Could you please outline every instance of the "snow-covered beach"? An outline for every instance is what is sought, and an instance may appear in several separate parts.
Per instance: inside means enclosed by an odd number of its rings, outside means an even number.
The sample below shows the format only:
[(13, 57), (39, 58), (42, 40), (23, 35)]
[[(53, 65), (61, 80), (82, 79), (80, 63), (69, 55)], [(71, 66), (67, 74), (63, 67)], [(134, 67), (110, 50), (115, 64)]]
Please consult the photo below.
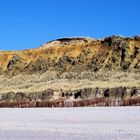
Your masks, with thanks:
[(116, 140), (138, 140), (140, 137), (140, 107), (80, 107), (78, 108), (14, 108), (8, 109), (10, 108), (4, 108), (0, 109), (0, 140), (39, 140), (91, 140), (95, 139), (102, 140), (109, 140), (107, 139)]

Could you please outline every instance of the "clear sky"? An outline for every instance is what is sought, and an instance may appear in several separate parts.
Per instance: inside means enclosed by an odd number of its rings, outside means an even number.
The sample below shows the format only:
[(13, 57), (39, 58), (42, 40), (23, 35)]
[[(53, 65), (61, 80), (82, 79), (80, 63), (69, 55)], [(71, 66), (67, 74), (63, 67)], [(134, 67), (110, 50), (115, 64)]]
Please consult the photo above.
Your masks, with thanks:
[(0, 0), (0, 50), (19, 50), (38, 47), (48, 41), (64, 37), (79, 36), (88, 36), (96, 38), (101, 38), (106, 36), (115, 35), (133, 36), (139, 34), (140, 34), (140, 0)]

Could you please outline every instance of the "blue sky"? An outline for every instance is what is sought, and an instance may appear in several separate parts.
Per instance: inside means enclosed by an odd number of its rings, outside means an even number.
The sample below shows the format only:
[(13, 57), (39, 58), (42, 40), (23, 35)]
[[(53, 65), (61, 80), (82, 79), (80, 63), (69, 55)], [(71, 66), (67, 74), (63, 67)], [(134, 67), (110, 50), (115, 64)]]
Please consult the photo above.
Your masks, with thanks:
[(133, 36), (134, 35), (140, 34), (140, 0), (0, 0), (0, 50), (19, 50), (38, 47), (48, 41), (64, 37), (79, 36), (88, 36), (96, 38), (101, 38), (106, 36), (115, 35)]

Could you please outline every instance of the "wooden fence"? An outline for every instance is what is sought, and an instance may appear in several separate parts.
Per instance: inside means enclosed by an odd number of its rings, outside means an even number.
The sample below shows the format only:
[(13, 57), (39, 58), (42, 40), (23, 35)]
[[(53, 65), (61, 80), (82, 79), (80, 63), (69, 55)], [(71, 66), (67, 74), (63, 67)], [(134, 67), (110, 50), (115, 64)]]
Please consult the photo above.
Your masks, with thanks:
[(76, 100), (72, 100), (60, 99), (52, 101), (21, 101), (15, 102), (17, 101), (10, 102), (6, 101), (4, 102), (0, 102), (0, 108), (8, 107), (11, 108), (24, 108), (41, 107), (83, 107), (88, 106), (92, 107), (99, 106), (140, 106), (140, 96), (136, 96), (138, 97), (135, 97), (127, 99), (117, 99), (101, 98), (103, 97), (91, 99)]

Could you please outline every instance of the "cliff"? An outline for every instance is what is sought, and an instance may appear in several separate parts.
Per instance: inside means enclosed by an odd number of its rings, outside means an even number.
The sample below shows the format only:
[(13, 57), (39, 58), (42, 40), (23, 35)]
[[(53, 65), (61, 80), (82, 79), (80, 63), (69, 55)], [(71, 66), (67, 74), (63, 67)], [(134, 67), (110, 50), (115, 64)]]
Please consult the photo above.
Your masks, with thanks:
[(19, 51), (0, 51), (0, 68), (1, 74), (5, 73), (12, 76), (23, 73), (30, 74), (41, 72), (45, 72), (49, 70), (56, 71), (60, 73), (67, 72), (74, 72), (89, 71), (110, 70), (123, 70), (121, 71), (128, 70), (126, 71), (138, 70), (139, 72), (140, 66), (140, 37), (138, 36), (131, 38), (119, 37), (115, 36), (111, 36), (100, 40), (96, 39), (88, 38), (64, 38), (49, 42), (36, 49)]
[[(11, 98), (19, 92), (26, 94), (36, 93), (38, 99), (43, 98), (42, 96), (38, 97), (39, 93), (44, 95), (44, 91), (53, 90), (53, 94), (48, 94), (53, 97), (47, 99), (60, 98), (60, 93), (64, 92), (87, 89), (90, 88), (94, 89), (97, 87), (102, 88), (103, 91), (106, 87), (110, 88), (127, 87), (130, 89), (133, 87), (138, 87), (137, 91), (139, 95), (140, 79), (140, 36), (128, 37), (115, 36), (111, 36), (101, 39), (95, 39), (86, 37), (66, 38), (58, 39), (47, 43), (39, 47), (39, 48), (20, 51), (0, 51), (0, 87), (1, 99), (6, 99), (5, 95)], [(34, 99), (33, 96), (29, 98)], [(12, 94), (6, 94), (10, 92)]]

